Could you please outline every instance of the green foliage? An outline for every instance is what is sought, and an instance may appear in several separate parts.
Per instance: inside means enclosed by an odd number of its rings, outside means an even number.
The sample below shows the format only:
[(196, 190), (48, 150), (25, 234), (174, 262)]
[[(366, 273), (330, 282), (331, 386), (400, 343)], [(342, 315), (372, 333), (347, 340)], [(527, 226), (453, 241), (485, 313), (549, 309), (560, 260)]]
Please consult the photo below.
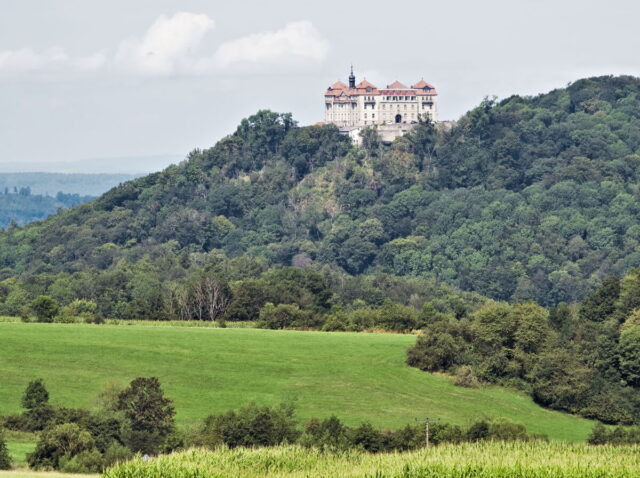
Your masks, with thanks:
[(44, 405), (49, 401), (49, 394), (45, 387), (43, 379), (37, 379), (30, 382), (27, 386), (23, 395), (21, 403), (23, 408), (30, 410), (35, 409)]
[(50, 322), (54, 319), (52, 318), (57, 315), (59, 310), (59, 305), (57, 301), (50, 296), (40, 295), (33, 300), (30, 305), (31, 308), (34, 312), (39, 322)]
[[(205, 416), (227, 412), (255, 399), (258, 406), (272, 406), (289, 397), (296, 397), (297, 411), (302, 424), (315, 417), (339, 416), (350, 427), (367, 421), (378, 429), (396, 429), (413, 422), (417, 411), (424, 410), (452, 425), (466, 426), (479, 417), (504, 417), (526, 425), (528, 432), (547, 434), (551, 439), (575, 442), (585, 440), (593, 425), (591, 421), (543, 408), (521, 393), (507, 388), (488, 385), (475, 389), (457, 387), (443, 375), (423, 373), (405, 364), (406, 349), (416, 342), (416, 335), (406, 334), (370, 333), (365, 334), (305, 332), (239, 328), (183, 327), (143, 326), (138, 323), (100, 326), (43, 324), (25, 324), (15, 321), (0, 324), (4, 344), (0, 349), (0, 362), (7, 377), (46, 377), (47, 385), (56, 384), (50, 400), (72, 410), (95, 403), (103, 412), (93, 412), (90, 417), (65, 412), (55, 413), (46, 423), (62, 423), (73, 420), (92, 433), (99, 449), (109, 446), (114, 428), (118, 435), (121, 426), (111, 427), (110, 415), (97, 419), (113, 407), (114, 399), (136, 374), (158, 377), (167, 396), (174, 400), (177, 427), (195, 427)], [(7, 413), (16, 413), (20, 406), (20, 398), (28, 382), (7, 380), (0, 389), (0, 409)], [(96, 396), (108, 382), (113, 382), (100, 401), (96, 403)]]
[(253, 404), (244, 408), (217, 415), (212, 415), (205, 419), (200, 435), (203, 443), (212, 448), (224, 444), (231, 448), (240, 447), (272, 446), (295, 442), (299, 435), (296, 425), (293, 406), (284, 403), (277, 407), (260, 407)]
[[(175, 314), (167, 298), (172, 285), (184, 285), (201, 273), (214, 271), (230, 282), (259, 278), (266, 268), (287, 266), (340, 268), (350, 274), (391, 275), (433, 279), (496, 299), (517, 302), (531, 300), (550, 306), (578, 301), (587, 296), (602, 278), (640, 266), (640, 238), (638, 198), (640, 81), (630, 77), (602, 77), (580, 80), (565, 88), (534, 97), (511, 97), (499, 102), (487, 100), (461, 118), (454, 128), (445, 132), (425, 122), (387, 147), (367, 141), (366, 151), (353, 147), (334, 125), (298, 127), (289, 115), (262, 111), (242, 121), (235, 132), (209, 149), (193, 151), (186, 162), (121, 185), (95, 200), (24, 228), (15, 227), (0, 235), (0, 263), (5, 277), (18, 276), (25, 282), (0, 294), (1, 312), (16, 313), (27, 301), (46, 293), (65, 305), (78, 298), (96, 302), (99, 316), (110, 318), (156, 317)], [(293, 303), (261, 298), (230, 306), (231, 317), (257, 316), (256, 303)], [(262, 270), (241, 271), (233, 261), (262, 262)], [(590, 313), (605, 314), (610, 303), (604, 302)]]
[(423, 450), (372, 456), (363, 450), (346, 453), (327, 453), (302, 447), (288, 446), (266, 449), (233, 449), (221, 448), (211, 451), (202, 449), (190, 450), (146, 461), (141, 458), (116, 466), (105, 473), (104, 478), (128, 478), (134, 476), (153, 478), (170, 478), (178, 476), (196, 476), (200, 477), (231, 476), (239, 478), (277, 477), (282, 478), (305, 476), (348, 476), (389, 478), (393, 477), (420, 478), (479, 478), (483, 477), (500, 478), (528, 477), (545, 478), (624, 478), (638, 475), (637, 446), (603, 447), (536, 441), (528, 442), (487, 442), (475, 444), (446, 444), (435, 447), (427, 453)]
[(607, 444), (619, 446), (632, 444), (635, 445), (640, 444), (640, 427), (624, 427), (606, 428), (603, 424), (599, 423), (594, 426), (591, 434), (587, 440), (589, 444), (596, 445), (603, 445)]
[(549, 313), (538, 305), (527, 303), (512, 305), (497, 303), (488, 303), (459, 322), (444, 319), (428, 323), (416, 343), (407, 353), (407, 364), (427, 371), (445, 371), (458, 374), (455, 380), (459, 384), (474, 383), (472, 375), (486, 381), (517, 387), (527, 392), (541, 405), (610, 423), (625, 424), (640, 422), (637, 391), (640, 386), (640, 328), (635, 324), (640, 293), (638, 271), (634, 270), (622, 278), (609, 277), (583, 301), (575, 315), (571, 308), (562, 304)]
[(261, 309), (258, 324), (259, 327), (273, 329), (298, 328), (308, 328), (318, 324), (317, 323), (310, 312), (302, 310), (295, 304), (280, 304), (275, 307), (272, 303), (268, 303)]
[(123, 412), (127, 422), (127, 428), (124, 439), (128, 447), (135, 452), (156, 453), (168, 435), (173, 431), (175, 410), (171, 405), (172, 400), (164, 396), (159, 380), (155, 377), (138, 377), (131, 382), (129, 386), (118, 395), (117, 409)]
[[(41, 433), (34, 452), (28, 455), (27, 460), (31, 468), (38, 469), (57, 469), (75, 458), (80, 456), (79, 460), (84, 463), (87, 458), (92, 458), (93, 454), (89, 457), (83, 453), (95, 451), (95, 445), (90, 433), (74, 423), (66, 423), (46, 429)], [(86, 470), (95, 472), (100, 470), (99, 465), (96, 469)], [(81, 462), (76, 462), (78, 467)]]
[(0, 428), (0, 470), (10, 470), (12, 467), (12, 462), (2, 430)]

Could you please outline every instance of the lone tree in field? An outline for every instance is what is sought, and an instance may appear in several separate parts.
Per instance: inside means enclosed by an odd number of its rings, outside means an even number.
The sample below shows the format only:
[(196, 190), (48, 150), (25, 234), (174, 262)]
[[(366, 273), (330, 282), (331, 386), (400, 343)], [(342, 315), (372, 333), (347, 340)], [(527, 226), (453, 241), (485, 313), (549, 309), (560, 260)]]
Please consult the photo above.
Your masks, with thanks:
[(164, 396), (158, 377), (138, 377), (132, 381), (128, 387), (119, 394), (117, 408), (123, 412), (127, 421), (126, 443), (132, 451), (144, 453), (155, 454), (160, 448), (169, 434), (174, 430), (175, 423), (174, 421), (175, 409), (171, 406), (172, 400)]
[(37, 379), (30, 382), (25, 390), (21, 403), (23, 408), (30, 410), (35, 409), (47, 403), (49, 399), (49, 394), (45, 387), (44, 383), (42, 379)]
[(7, 446), (1, 431), (0, 432), (0, 470), (10, 470), (12, 467), (11, 458), (9, 454)]

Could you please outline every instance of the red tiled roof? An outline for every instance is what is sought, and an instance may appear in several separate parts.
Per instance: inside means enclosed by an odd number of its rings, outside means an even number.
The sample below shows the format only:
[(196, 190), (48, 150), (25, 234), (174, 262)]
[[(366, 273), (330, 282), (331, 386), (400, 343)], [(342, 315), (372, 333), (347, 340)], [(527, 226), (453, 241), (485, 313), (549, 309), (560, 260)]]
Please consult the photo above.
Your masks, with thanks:
[(407, 86), (396, 80), (391, 84), (386, 87), (389, 89), (407, 89)]
[(411, 88), (422, 89), (426, 87), (430, 89), (434, 89), (436, 88), (432, 85), (426, 82), (422, 79), (419, 82), (411, 86), (413, 87)]
[(366, 79), (357, 84), (356, 87), (359, 89), (367, 89), (365, 88), (377, 89), (377, 87), (369, 82)]
[(340, 81), (336, 81), (330, 88), (331, 89), (346, 89), (347, 87), (348, 86), (344, 83)]

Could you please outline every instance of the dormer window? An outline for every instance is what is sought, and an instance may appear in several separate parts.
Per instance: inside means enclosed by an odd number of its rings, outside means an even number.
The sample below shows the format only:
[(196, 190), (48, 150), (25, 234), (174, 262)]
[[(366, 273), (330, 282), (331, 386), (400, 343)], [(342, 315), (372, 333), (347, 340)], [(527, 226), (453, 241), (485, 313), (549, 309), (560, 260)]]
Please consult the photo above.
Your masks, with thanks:
[(366, 92), (369, 93), (373, 92), (372, 91), (372, 89), (368, 87), (367, 89), (366, 87)]

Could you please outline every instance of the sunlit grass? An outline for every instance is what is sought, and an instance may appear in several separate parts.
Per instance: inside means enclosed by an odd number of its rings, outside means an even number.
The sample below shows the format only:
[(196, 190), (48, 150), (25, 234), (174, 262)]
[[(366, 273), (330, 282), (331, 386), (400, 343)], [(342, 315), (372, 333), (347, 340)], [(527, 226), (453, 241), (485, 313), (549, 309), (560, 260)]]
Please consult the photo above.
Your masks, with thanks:
[(490, 387), (474, 390), (454, 386), (448, 378), (423, 372), (405, 365), (405, 350), (417, 339), (412, 335), (308, 332), (182, 327), (16, 323), (0, 323), (0, 334), (3, 344), (0, 348), (0, 413), (19, 412), (21, 395), (30, 379), (44, 377), (53, 404), (68, 407), (91, 407), (105, 383), (116, 382), (123, 386), (137, 376), (157, 376), (174, 404), (179, 425), (195, 424), (210, 414), (234, 409), (254, 401), (259, 404), (276, 404), (284, 400), (296, 400), (298, 417), (303, 421), (316, 417), (322, 418), (335, 414), (351, 426), (367, 421), (378, 427), (398, 428), (426, 416), (465, 426), (480, 418), (502, 417), (524, 424), (530, 433), (546, 434), (553, 439), (579, 442), (587, 437), (593, 422), (539, 407), (524, 394), (498, 387)]

